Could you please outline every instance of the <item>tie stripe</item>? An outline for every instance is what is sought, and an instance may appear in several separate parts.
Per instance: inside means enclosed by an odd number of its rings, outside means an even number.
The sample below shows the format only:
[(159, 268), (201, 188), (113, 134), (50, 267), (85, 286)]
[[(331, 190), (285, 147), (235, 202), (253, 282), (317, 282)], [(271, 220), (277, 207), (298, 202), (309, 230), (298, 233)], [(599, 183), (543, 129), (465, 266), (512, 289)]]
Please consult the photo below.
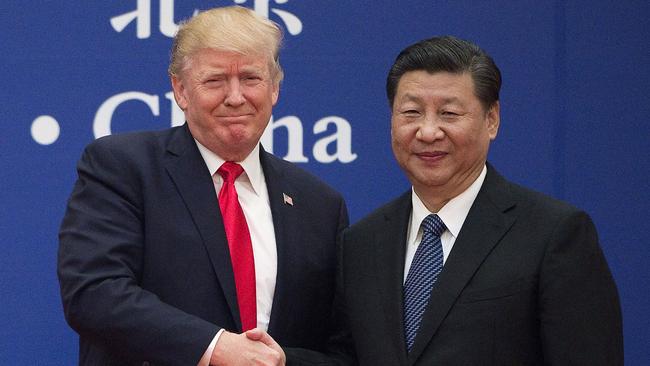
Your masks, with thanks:
[(408, 350), (410, 351), (414, 343), (420, 324), (422, 316), (430, 298), (431, 290), (443, 266), (443, 254), (440, 236), (446, 228), (441, 219), (437, 215), (431, 214), (423, 220), (421, 225), (423, 232), (422, 240), (416, 251), (403, 289), (404, 301), (404, 314), (405, 336)]

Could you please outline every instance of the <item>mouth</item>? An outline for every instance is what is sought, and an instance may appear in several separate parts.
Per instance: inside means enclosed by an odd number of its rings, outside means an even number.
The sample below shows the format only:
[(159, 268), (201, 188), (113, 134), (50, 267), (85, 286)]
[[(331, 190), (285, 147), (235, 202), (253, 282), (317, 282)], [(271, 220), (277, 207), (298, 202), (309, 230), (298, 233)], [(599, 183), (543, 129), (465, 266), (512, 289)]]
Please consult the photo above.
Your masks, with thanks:
[(449, 154), (447, 152), (439, 151), (434, 151), (430, 152), (426, 151), (424, 152), (420, 152), (413, 154), (417, 157), (422, 160), (426, 162), (436, 162), (441, 160)]
[(216, 118), (223, 122), (230, 123), (240, 123), (245, 121), (249, 119), (253, 115), (249, 114), (239, 114), (237, 115), (226, 115), (216, 116)]

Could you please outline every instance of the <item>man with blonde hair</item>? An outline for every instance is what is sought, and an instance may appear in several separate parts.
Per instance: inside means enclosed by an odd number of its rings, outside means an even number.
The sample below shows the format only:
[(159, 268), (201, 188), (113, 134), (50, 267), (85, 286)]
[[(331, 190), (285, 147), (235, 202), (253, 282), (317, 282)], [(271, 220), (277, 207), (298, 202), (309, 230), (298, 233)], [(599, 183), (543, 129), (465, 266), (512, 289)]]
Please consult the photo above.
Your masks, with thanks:
[[(314, 176), (270, 154), (260, 146), (260, 138), (269, 121), (283, 75), (277, 56), (283, 34), (276, 24), (241, 6), (206, 10), (181, 25), (173, 43), (169, 72), (176, 101), (185, 114), (187, 124), (166, 130), (109, 136), (89, 144), (78, 165), (78, 177), (61, 226), (58, 271), (66, 320), (80, 336), (80, 365), (145, 365), (211, 365), (284, 364), (284, 354), (280, 346), (318, 349), (324, 345), (333, 297), (336, 237), (349, 222), (343, 197)], [(257, 329), (253, 338), (242, 333), (250, 329)]]

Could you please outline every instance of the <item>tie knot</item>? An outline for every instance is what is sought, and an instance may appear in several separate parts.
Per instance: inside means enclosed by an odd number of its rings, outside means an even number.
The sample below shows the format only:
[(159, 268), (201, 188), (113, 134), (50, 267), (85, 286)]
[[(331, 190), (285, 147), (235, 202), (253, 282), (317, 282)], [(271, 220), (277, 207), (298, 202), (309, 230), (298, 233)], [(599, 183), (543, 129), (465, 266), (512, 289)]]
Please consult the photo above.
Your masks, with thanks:
[(439, 237), (446, 228), (445, 224), (443, 222), (439, 217), (440, 216), (433, 214), (429, 214), (422, 222), (422, 226), (424, 231), (432, 234), (435, 236)]
[(222, 164), (222, 166), (216, 171), (221, 175), (225, 182), (234, 183), (237, 177), (242, 174), (243, 170), (242, 166), (233, 162), (227, 161)]

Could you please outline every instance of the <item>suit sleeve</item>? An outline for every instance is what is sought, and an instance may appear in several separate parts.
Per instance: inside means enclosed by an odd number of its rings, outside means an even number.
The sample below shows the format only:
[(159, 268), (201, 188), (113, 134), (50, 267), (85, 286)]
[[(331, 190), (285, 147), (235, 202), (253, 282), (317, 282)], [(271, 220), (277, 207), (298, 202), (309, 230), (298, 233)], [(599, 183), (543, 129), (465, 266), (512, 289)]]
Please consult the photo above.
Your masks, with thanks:
[(346, 306), (346, 283), (345, 275), (347, 265), (345, 261), (345, 246), (346, 230), (339, 235), (337, 255), (337, 274), (336, 289), (333, 310), (333, 331), (328, 343), (328, 351), (335, 364), (340, 365), (352, 366), (358, 364), (352, 335), (349, 327), (347, 307)]
[[(307, 349), (295, 348), (285, 348), (285, 352), (287, 357), (287, 366), (356, 366), (357, 364), (352, 337), (347, 327), (347, 315), (345, 311), (343, 265), (343, 246), (345, 231), (340, 230), (337, 242), (337, 256), (336, 291), (333, 305), (331, 327), (330, 335), (326, 349), (326, 353)], [(347, 210), (345, 215), (347, 223)]]
[(547, 365), (623, 365), (623, 352), (621, 311), (616, 286), (598, 242), (596, 230), (590, 218), (584, 213), (578, 212), (561, 221), (556, 228), (544, 256), (540, 275), (539, 292), (540, 320), (544, 357)]
[(78, 164), (78, 179), (72, 192), (59, 234), (58, 273), (65, 316), (69, 324), (83, 338), (91, 340), (128, 357), (166, 364), (191, 365), (196, 364), (212, 339), (218, 331), (219, 327), (164, 303), (154, 294), (141, 288), (139, 284), (142, 274), (144, 242), (144, 219), (142, 189), (136, 165), (129, 162), (117, 148), (110, 149), (99, 141), (89, 145)]
[(336, 283), (336, 292), (334, 297), (332, 313), (332, 320), (330, 323), (330, 337), (326, 348), (328, 352), (322, 352), (301, 348), (284, 348), (287, 359), (286, 366), (353, 366), (357, 364), (354, 360), (351, 336), (347, 331), (344, 319), (345, 315), (343, 311), (343, 302), (342, 251), (342, 245), (344, 230), (349, 226), (349, 221), (347, 208), (343, 199), (341, 199), (338, 219), (336, 248), (337, 256)]

